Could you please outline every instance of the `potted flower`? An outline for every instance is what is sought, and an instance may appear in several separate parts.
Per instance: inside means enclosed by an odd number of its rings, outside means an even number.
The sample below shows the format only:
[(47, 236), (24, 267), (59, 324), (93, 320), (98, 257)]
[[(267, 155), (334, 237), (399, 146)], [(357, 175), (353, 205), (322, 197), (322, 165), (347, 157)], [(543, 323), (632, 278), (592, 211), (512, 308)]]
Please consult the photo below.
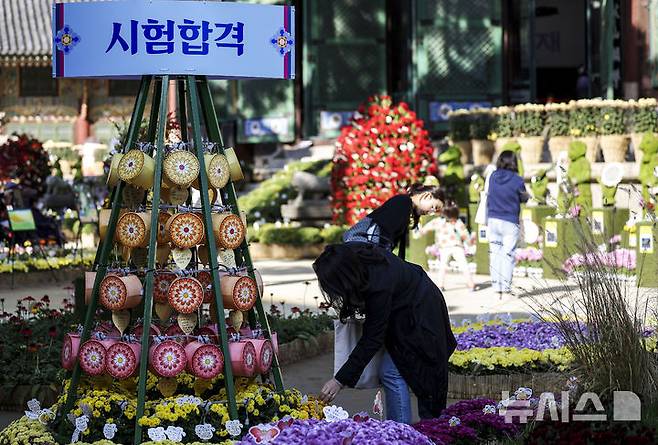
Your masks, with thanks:
[(655, 98), (643, 98), (636, 101), (633, 100), (629, 101), (630, 106), (629, 113), (631, 133), (630, 135), (636, 162), (641, 164), (643, 152), (639, 148), (644, 134), (649, 133), (656, 133), (658, 125), (656, 112), (657, 102)]
[(492, 130), (488, 137), (495, 145), (495, 153), (500, 153), (505, 145), (512, 139), (514, 134), (512, 109), (506, 106), (502, 106), (491, 109), (493, 119)]
[(471, 114), (472, 118), (470, 124), (470, 132), (472, 151), (473, 162), (475, 166), (487, 165), (492, 162), (494, 151), (494, 147), (492, 142), (488, 138), (491, 132), (493, 121), (492, 114), (489, 110), (483, 109), (474, 109)]
[(526, 277), (527, 273), (528, 258), (527, 254), (526, 249), (517, 249), (515, 253), (515, 258), (516, 262), (513, 271), (513, 277)]
[(545, 125), (545, 118), (544, 105), (534, 104), (525, 104), (514, 107), (515, 116), (514, 121), (514, 133), (521, 148), (521, 156), (525, 163), (536, 164), (540, 162), (542, 156), (544, 140), (543, 134)]
[(596, 162), (598, 154), (598, 138), (597, 129), (599, 112), (595, 105), (594, 101), (589, 99), (584, 99), (576, 101), (570, 115), (570, 134), (575, 138), (585, 143), (587, 147), (586, 158), (590, 163)]
[(448, 119), (449, 129), (449, 135), (451, 143), (459, 147), (462, 154), (461, 159), (462, 165), (464, 165), (472, 162), (471, 155), (472, 155), (470, 137), (471, 112), (464, 109), (460, 109), (449, 113)]
[(560, 152), (567, 151), (572, 138), (570, 134), (570, 114), (573, 107), (571, 104), (561, 103), (553, 103), (545, 105), (546, 113), (546, 119), (549, 129), (549, 138), (548, 145), (552, 161), (556, 162)]
[(600, 143), (605, 162), (624, 162), (626, 153), (628, 148), (628, 135), (626, 134), (625, 113), (628, 106), (627, 102), (620, 100), (603, 100), (601, 104), (599, 118)]
[(527, 266), (526, 270), (528, 277), (535, 278), (543, 278), (543, 269), (541, 263), (543, 259), (543, 252), (538, 248), (532, 247), (528, 247), (526, 250)]

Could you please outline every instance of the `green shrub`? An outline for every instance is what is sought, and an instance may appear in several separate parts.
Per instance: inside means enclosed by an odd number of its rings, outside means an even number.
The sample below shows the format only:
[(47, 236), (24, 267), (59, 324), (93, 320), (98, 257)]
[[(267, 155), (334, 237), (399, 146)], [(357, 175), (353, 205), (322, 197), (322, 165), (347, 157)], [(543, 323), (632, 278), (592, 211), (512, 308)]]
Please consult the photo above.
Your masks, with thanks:
[(241, 210), (246, 212), (249, 224), (261, 219), (271, 222), (282, 219), (280, 211), (280, 206), (296, 196), (296, 192), (291, 185), (292, 178), (295, 172), (299, 171), (303, 171), (323, 176), (327, 176), (331, 170), (331, 162), (326, 160), (310, 161), (306, 162), (298, 161), (289, 163), (284, 169), (276, 173), (269, 179), (260, 183), (256, 189), (238, 199), (238, 205)]
[(321, 230), (320, 234), (326, 244), (334, 244), (342, 242), (343, 235), (348, 228), (344, 226), (329, 226)]
[(320, 229), (311, 227), (277, 227), (273, 225), (266, 225), (261, 228), (259, 238), (261, 242), (267, 245), (276, 244), (281, 244), (299, 246), (309, 244), (320, 244), (323, 240), (320, 234)]

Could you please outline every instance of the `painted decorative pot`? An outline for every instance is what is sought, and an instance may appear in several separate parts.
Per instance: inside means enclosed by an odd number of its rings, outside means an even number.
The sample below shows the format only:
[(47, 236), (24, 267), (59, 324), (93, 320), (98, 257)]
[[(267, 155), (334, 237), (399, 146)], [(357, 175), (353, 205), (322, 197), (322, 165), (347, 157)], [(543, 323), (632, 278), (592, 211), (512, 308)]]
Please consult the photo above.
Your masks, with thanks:
[(201, 283), (204, 293), (203, 303), (206, 304), (210, 303), (213, 300), (212, 281), (211, 273), (208, 271), (202, 271), (197, 274), (196, 279)]
[(213, 214), (212, 217), (213, 229), (216, 245), (222, 248), (233, 250), (238, 248), (242, 243), (245, 237), (245, 228), (240, 217), (234, 214), (225, 212), (226, 213)]
[(117, 379), (125, 379), (135, 374), (138, 369), (141, 352), (140, 348), (140, 343), (131, 343), (120, 341), (109, 347), (106, 352), (105, 365), (107, 372), (113, 377)]
[(75, 361), (78, 355), (80, 347), (80, 335), (76, 333), (68, 333), (64, 336), (63, 343), (61, 354), (61, 363), (63, 368), (67, 370), (72, 370), (75, 364)]
[(132, 309), (140, 304), (142, 296), (142, 283), (136, 275), (128, 275), (124, 277), (119, 277), (115, 275), (105, 276), (101, 283), (99, 295), (101, 305), (107, 309), (113, 311)]
[[(221, 189), (225, 187), (230, 177), (230, 168), (229, 163), (225, 155), (219, 154), (207, 154), (203, 157), (208, 179), (209, 187), (215, 189)], [(198, 190), (201, 190), (199, 178), (198, 178), (192, 186)]]
[[(132, 334), (136, 337), (141, 340), (141, 338), (143, 331), (143, 324), (140, 323), (135, 326), (132, 331)], [(161, 330), (157, 325), (151, 324), (150, 328), (149, 329), (149, 334), (150, 336), (154, 336), (161, 335), (162, 334)]]
[(104, 374), (106, 370), (105, 361), (108, 348), (112, 346), (115, 342), (114, 340), (97, 340), (93, 339), (87, 341), (79, 347), (79, 361), (82, 371), (91, 376), (98, 376)]
[(117, 153), (112, 156), (108, 175), (107, 180), (107, 184), (109, 188), (115, 187), (121, 179), (118, 174), (120, 161), (121, 161), (123, 157), (123, 153)]
[(201, 217), (194, 213), (179, 213), (168, 219), (166, 226), (166, 230), (169, 240), (177, 247), (183, 249), (188, 249), (201, 243), (204, 238), (204, 226)]
[(242, 341), (229, 343), (229, 349), (234, 376), (245, 377), (251, 377), (255, 375), (257, 371), (256, 362), (256, 350), (252, 341), (248, 340), (244, 340)]
[(166, 225), (168, 221), (172, 216), (169, 212), (159, 211), (158, 216), (158, 225), (157, 242), (158, 246), (161, 246), (170, 241), (167, 236)]
[(116, 233), (117, 241), (124, 246), (131, 248), (143, 248), (148, 246), (149, 238), (151, 216), (150, 212), (127, 212), (118, 220)]
[(233, 182), (242, 181), (244, 177), (240, 164), (234, 149), (232, 147), (225, 150), (225, 155), (227, 159), (229, 165), (230, 177)]
[(160, 303), (164, 304), (168, 303), (168, 293), (171, 283), (179, 277), (175, 273), (166, 271), (164, 272), (156, 272), (154, 278), (153, 294), (153, 298), (155, 303)]
[[(107, 229), (111, 215), (112, 209), (101, 209), (99, 212), (98, 226), (100, 241), (104, 240), (107, 233)], [(127, 212), (125, 209), (121, 209), (119, 213), (119, 218)]]
[(164, 179), (166, 184), (171, 187), (175, 187), (188, 188), (198, 177), (200, 169), (199, 161), (193, 153), (183, 150), (176, 150), (167, 155), (164, 161)]
[(204, 290), (200, 281), (192, 277), (179, 277), (172, 282), (168, 291), (168, 301), (170, 306), (179, 313), (188, 314), (195, 312), (201, 305), (204, 299)]
[(160, 343), (152, 345), (150, 349), (150, 366), (154, 373), (161, 377), (168, 378), (176, 376), (185, 370), (187, 363), (185, 348), (180, 344), (171, 340), (166, 340)]
[(256, 356), (256, 372), (259, 374), (267, 374), (271, 368), (274, 356), (274, 349), (271, 341), (266, 339), (253, 339), (252, 342), (254, 344)]
[(219, 347), (213, 344), (205, 344), (198, 341), (192, 341), (185, 346), (187, 361), (187, 370), (196, 377), (209, 380), (214, 378), (223, 372), (224, 357)]
[(122, 158), (118, 166), (118, 174), (120, 179), (128, 183), (145, 190), (149, 189), (153, 186), (155, 162), (151, 157), (139, 150), (135, 149), (128, 151)]
[(243, 276), (238, 276), (226, 275), (221, 277), (220, 281), (220, 285), (225, 309), (235, 309), (244, 312), (252, 308), (256, 301), (258, 291), (256, 282), (249, 277)]

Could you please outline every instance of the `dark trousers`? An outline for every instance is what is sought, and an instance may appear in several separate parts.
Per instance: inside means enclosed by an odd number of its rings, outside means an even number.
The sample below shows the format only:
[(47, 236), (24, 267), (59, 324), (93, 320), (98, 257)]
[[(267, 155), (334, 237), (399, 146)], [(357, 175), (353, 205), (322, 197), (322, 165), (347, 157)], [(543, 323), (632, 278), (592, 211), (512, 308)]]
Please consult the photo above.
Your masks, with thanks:
[(447, 401), (447, 393), (442, 393), (439, 398), (418, 398), (418, 410), (420, 419), (429, 419), (438, 418), (446, 407)]

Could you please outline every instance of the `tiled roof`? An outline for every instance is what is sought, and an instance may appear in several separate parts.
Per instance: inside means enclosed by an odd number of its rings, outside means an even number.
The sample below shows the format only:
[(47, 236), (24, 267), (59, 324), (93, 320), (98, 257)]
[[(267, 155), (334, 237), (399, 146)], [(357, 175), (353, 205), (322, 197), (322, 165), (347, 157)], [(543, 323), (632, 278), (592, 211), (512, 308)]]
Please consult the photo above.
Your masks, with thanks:
[[(47, 65), (51, 64), (52, 44), (51, 15), (53, 0), (0, 0), (0, 65)], [(87, 0), (58, 0), (62, 2), (67, 3), (75, 1), (89, 1)]]

